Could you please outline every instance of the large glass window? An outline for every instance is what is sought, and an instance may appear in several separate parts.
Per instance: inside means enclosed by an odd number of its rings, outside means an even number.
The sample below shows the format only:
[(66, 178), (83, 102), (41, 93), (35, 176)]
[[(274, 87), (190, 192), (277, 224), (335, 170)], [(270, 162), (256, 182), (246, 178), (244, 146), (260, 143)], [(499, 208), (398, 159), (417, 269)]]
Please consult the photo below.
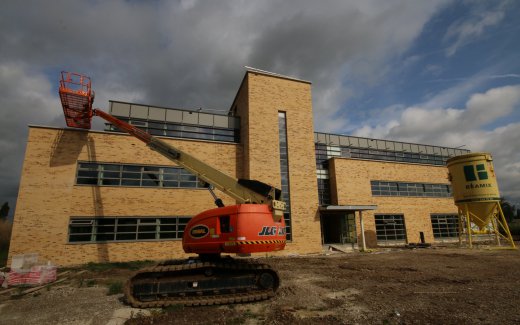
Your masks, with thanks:
[[(155, 136), (161, 136), (179, 138), (183, 138), (231, 142), (238, 143), (239, 141), (240, 129), (208, 127), (188, 125), (166, 122), (154, 122), (132, 118), (128, 118), (118, 117), (119, 119), (131, 124), (148, 133)], [(119, 130), (114, 126), (110, 124), (107, 124), (107, 131), (115, 131), (124, 132)]]
[(322, 205), (330, 205), (331, 203), (330, 190), (330, 180), (328, 179), (322, 178), (318, 178), (318, 186), (319, 204)]
[[(143, 130), (153, 135), (158, 136), (210, 140), (214, 141), (239, 142), (240, 126), (240, 118), (235, 116), (231, 116), (224, 112), (216, 113), (219, 110), (212, 110), (213, 113), (203, 111), (201, 107), (197, 110), (190, 110), (170, 108), (115, 101), (110, 101), (110, 114)], [(106, 124), (106, 131), (118, 131), (118, 129), (110, 124)]]
[(459, 222), (457, 214), (431, 214), (431, 219), (433, 234), (436, 239), (448, 238), (459, 237)]
[(183, 216), (181, 217), (123, 217), (115, 218), (111, 217), (107, 218), (72, 218), (69, 222), (69, 243), (75, 243), (111, 242), (114, 241), (136, 241), (159, 240), (177, 240), (182, 239), (184, 230), (191, 217)]
[(284, 213), (284, 218), (286, 225), (286, 236), (287, 240), (292, 240), (291, 214), (289, 177), (288, 158), (287, 134), (286, 117), (285, 112), (278, 112), (279, 130), (279, 139), (280, 161), (280, 166), (282, 189), (282, 200), (287, 204), (286, 209)]
[(316, 150), (316, 155), (318, 168), (323, 168), (323, 162), (330, 157), (337, 156), (350, 158), (415, 163), (437, 165), (445, 165), (447, 160), (451, 157), (469, 153), (469, 150), (457, 148), (450, 148), (393, 141), (331, 134), (315, 132)]
[(376, 214), (375, 216), (376, 234), (378, 243), (388, 244), (406, 242), (406, 235), (404, 219), (404, 215), (394, 214)]
[(445, 184), (416, 183), (381, 181), (375, 180), (371, 182), (372, 196), (389, 196), (412, 197), (452, 197), (452, 190), (450, 185)]
[(79, 162), (78, 165), (76, 184), (81, 185), (123, 186), (153, 187), (176, 188), (203, 188), (204, 186), (196, 176), (179, 167), (150, 166), (140, 165), (112, 164), (84, 162)]

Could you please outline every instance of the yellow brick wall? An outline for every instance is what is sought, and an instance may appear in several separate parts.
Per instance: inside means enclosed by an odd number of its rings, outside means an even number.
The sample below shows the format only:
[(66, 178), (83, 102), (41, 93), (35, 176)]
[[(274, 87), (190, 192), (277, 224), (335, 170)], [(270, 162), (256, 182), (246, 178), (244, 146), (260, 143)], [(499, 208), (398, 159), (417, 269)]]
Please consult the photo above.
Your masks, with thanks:
[[(105, 187), (74, 185), (77, 166), (77, 161), (93, 161), (111, 163), (128, 163), (169, 166), (174, 164), (162, 156), (150, 150), (140, 141), (130, 136), (103, 132), (92, 132), (36, 127), (30, 127), (26, 152), (21, 179), (9, 256), (25, 253), (38, 252), (42, 258), (60, 265), (80, 264), (90, 262), (119, 261), (174, 258), (184, 256), (180, 241), (174, 241), (92, 244), (68, 244), (68, 223), (71, 216), (161, 216), (194, 215), (206, 209), (214, 208), (213, 200), (206, 189), (161, 189), (155, 188)], [(228, 174), (235, 176), (239, 171), (236, 162), (241, 156), (240, 148), (235, 144), (216, 143), (198, 141), (165, 139), (179, 148), (188, 152)], [(223, 194), (222, 198), (227, 205), (236, 203)]]
[[(367, 244), (370, 248), (376, 246), (374, 214), (404, 214), (407, 240), (414, 243), (420, 242), (420, 232), (424, 233), (426, 242), (430, 243), (434, 241), (430, 217), (431, 213), (444, 213), (457, 214), (457, 209), (452, 198), (400, 197), (384, 197), (372, 196), (370, 181), (374, 180), (425, 183), (434, 183), (449, 184), (447, 167), (389, 162), (381, 162), (343, 158), (332, 158), (330, 162), (331, 199), (333, 204), (344, 205), (378, 205), (376, 210), (363, 212), (364, 225)], [(360, 235), (359, 218), (357, 214), (357, 230)]]
[[(149, 165), (174, 165), (169, 160), (150, 150), (140, 141), (130, 136), (103, 132), (92, 132), (39, 127), (30, 127), (25, 159), (22, 173), (9, 257), (18, 254), (34, 252), (59, 265), (69, 265), (95, 262), (177, 258), (185, 257), (180, 240), (174, 241), (139, 242), (96, 244), (68, 244), (68, 224), (71, 217), (94, 216), (118, 217), (123, 216), (191, 216), (214, 207), (212, 198), (206, 190), (84, 186), (74, 185), (78, 161), (92, 161), (108, 163), (129, 163)], [(237, 144), (192, 140), (164, 139), (180, 149), (190, 153), (218, 169), (234, 177), (256, 179), (281, 188), (278, 122), (278, 111), (286, 112), (288, 145), (292, 230), (293, 239), (281, 254), (321, 252), (321, 236), (315, 158), (311, 90), (311, 83), (248, 71), (230, 110), (241, 118), (241, 142)], [(447, 169), (443, 167), (335, 158), (330, 161), (331, 190), (333, 203), (343, 205), (378, 205), (376, 212), (364, 212), (365, 226), (369, 246), (376, 246), (374, 213), (404, 213), (408, 240), (418, 243), (420, 230), (424, 233), (428, 242), (433, 242), (430, 213), (457, 213), (452, 198), (407, 198), (371, 197), (370, 180), (401, 181), (448, 184)], [(225, 204), (235, 204), (227, 196), (222, 194)]]
[(282, 254), (319, 252), (321, 248), (321, 242), (318, 209), (317, 181), (316, 176), (311, 89), (311, 84), (303, 82), (248, 72), (237, 97), (238, 100), (243, 93), (247, 91), (247, 101), (236, 100), (237, 114), (241, 117), (243, 133), (247, 133), (242, 139), (243, 152), (247, 152), (248, 158), (244, 160), (246, 174), (247, 178), (259, 180), (281, 188), (278, 122), (278, 111), (286, 112), (288, 147), (292, 229), (293, 239)]

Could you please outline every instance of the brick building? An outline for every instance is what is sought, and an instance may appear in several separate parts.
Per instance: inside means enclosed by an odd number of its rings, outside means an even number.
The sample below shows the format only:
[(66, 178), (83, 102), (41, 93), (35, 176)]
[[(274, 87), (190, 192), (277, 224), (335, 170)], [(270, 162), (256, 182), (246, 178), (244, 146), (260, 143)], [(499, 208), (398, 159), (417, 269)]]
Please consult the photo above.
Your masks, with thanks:
[[(364, 241), (368, 247), (424, 241), (431, 242), (453, 238), (457, 235), (457, 209), (453, 202), (445, 162), (448, 157), (468, 153), (465, 150), (314, 132), (310, 82), (248, 68), (228, 114), (223, 115), (110, 101), (110, 113), (142, 128), (234, 177), (256, 179), (280, 187), (288, 207), (284, 215), (287, 225), (288, 244), (282, 254), (300, 254), (321, 252), (324, 244), (356, 247)], [(119, 133), (108, 124), (105, 131), (92, 131), (30, 126), (26, 152), (21, 179), (9, 256), (33, 252), (60, 265), (69, 265), (94, 262), (176, 258), (184, 257), (181, 242), (183, 230), (188, 220), (199, 212), (214, 207), (210, 194), (198, 184), (196, 177), (178, 167), (131, 136)], [(225, 204), (234, 204), (233, 200), (221, 194)]]

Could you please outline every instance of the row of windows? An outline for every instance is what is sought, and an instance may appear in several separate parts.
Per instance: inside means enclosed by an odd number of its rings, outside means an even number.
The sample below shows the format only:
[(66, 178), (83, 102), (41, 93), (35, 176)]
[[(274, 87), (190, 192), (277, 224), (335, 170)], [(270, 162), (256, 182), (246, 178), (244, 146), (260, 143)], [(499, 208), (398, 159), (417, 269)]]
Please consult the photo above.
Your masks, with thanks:
[[(376, 214), (375, 216), (376, 236), (379, 243), (394, 242), (406, 242), (406, 231), (404, 215), (400, 214)], [(438, 239), (458, 237), (459, 235), (459, 230), (458, 215), (454, 214), (430, 214), (431, 222), (434, 238)]]
[[(184, 216), (182, 217), (136, 217), (114, 218), (72, 218), (69, 223), (69, 243), (82, 243), (124, 241), (170, 240), (181, 239), (185, 228), (191, 217)], [(406, 229), (403, 214), (375, 214), (376, 237), (379, 243), (394, 242), (406, 242)], [(434, 237), (437, 239), (458, 237), (459, 233), (458, 215), (454, 214), (431, 214), (431, 221)]]
[(204, 184), (197, 179), (199, 178), (180, 167), (171, 167), (149, 166), (137, 165), (117, 164), (95, 163), (80, 162), (78, 165), (76, 183), (82, 185), (124, 186), (154, 187), (175, 188), (203, 188)]
[(120, 241), (132, 241), (167, 240), (182, 239), (184, 230), (191, 217), (143, 217), (121, 218), (74, 218), (69, 221), (69, 242), (74, 243), (105, 242)]
[(372, 195), (377, 196), (393, 196), (416, 197), (452, 197), (452, 190), (450, 185), (446, 184), (415, 183), (398, 182), (378, 181), (376, 180), (371, 182)]
[[(163, 136), (181, 138), (199, 139), (208, 140), (230, 142), (239, 143), (240, 129), (207, 127), (187, 125), (167, 122), (150, 121), (138, 119), (118, 117), (119, 119), (131, 124), (155, 136)], [(107, 131), (115, 131), (124, 132), (119, 130), (113, 125), (107, 124)]]
[(396, 141), (376, 139), (325, 133), (315, 132), (315, 143), (319, 143), (334, 147), (342, 147), (389, 151), (409, 153), (414, 153), (439, 156), (447, 157), (451, 157), (469, 153), (469, 150), (457, 148), (451, 148), (428, 145), (402, 142)]
[(397, 151), (373, 149), (366, 149), (341, 146), (328, 146), (324, 144), (315, 143), (315, 146), (317, 169), (327, 168), (327, 160), (332, 157), (339, 157), (365, 159), (376, 160), (400, 162), (416, 163), (436, 165), (445, 165), (448, 158), (448, 156), (444, 156), (429, 154), (416, 153)]

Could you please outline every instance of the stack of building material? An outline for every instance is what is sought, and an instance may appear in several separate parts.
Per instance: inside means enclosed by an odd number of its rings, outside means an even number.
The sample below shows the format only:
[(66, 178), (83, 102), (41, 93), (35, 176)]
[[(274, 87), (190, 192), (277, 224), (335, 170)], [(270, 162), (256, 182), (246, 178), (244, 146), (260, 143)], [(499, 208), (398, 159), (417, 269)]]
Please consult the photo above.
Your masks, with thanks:
[(43, 265), (38, 262), (38, 254), (26, 254), (14, 256), (10, 271), (7, 275), (7, 282), (8, 286), (23, 285), (39, 285), (56, 281), (57, 275), (57, 267), (47, 262), (47, 265)]

